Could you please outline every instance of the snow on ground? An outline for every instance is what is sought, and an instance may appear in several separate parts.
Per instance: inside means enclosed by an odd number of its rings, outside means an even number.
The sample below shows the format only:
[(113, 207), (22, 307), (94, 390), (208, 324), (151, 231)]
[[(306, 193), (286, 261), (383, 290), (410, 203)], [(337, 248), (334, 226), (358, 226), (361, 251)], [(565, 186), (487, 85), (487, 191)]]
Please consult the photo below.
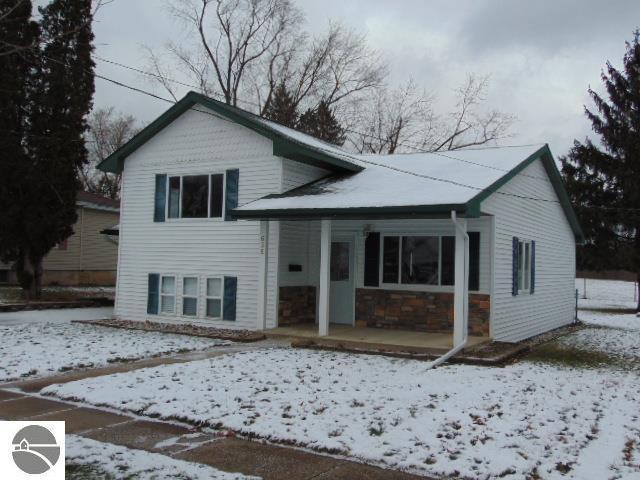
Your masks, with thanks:
[(74, 435), (66, 435), (66, 461), (67, 469), (71, 465), (93, 466), (117, 480), (133, 478), (140, 480), (146, 480), (172, 478), (196, 480), (244, 480), (258, 477), (248, 477), (241, 474), (223, 472), (214, 468), (201, 464), (178, 460), (160, 454), (137, 450), (98, 441)]
[[(637, 402), (640, 395), (640, 383), (635, 372), (610, 369), (578, 369), (524, 361), (501, 369), (458, 365), (426, 370), (424, 362), (344, 353), (281, 349), (238, 353), (196, 362), (163, 366), (46, 387), (42, 393), (145, 414), (206, 424), (278, 441), (361, 458), (365, 461), (426, 474), (487, 478), (509, 473), (519, 479), (536, 472), (541, 478), (617, 478), (637, 470), (640, 435)], [(575, 465), (566, 476), (562, 472)]]
[[(73, 309), (69, 310), (18, 312), (28, 316), (16, 323), (5, 324), (0, 317), (0, 381), (9, 381), (23, 377), (44, 376), (75, 368), (103, 366), (117, 361), (137, 359), (167, 353), (201, 349), (231, 343), (226, 341), (179, 335), (111, 328), (83, 324), (71, 323), (65, 315), (78, 314), (82, 319), (87, 317), (80, 311), (93, 309)], [(37, 321), (27, 319), (36, 317), (49, 319)]]
[(580, 278), (576, 278), (575, 285), (579, 292), (579, 298), (578, 302), (579, 308), (605, 308), (632, 309), (637, 306), (637, 300), (634, 301), (634, 290), (636, 286), (635, 282), (608, 280), (604, 280), (586, 279), (586, 286), (587, 298), (584, 300), (584, 279)]
[(48, 322), (53, 323), (67, 323), (73, 320), (92, 320), (110, 318), (113, 314), (113, 307), (97, 307), (95, 308), (52, 309), (48, 310), (27, 310), (15, 312), (4, 312), (0, 313), (0, 326), (20, 325), (30, 323), (44, 323)]
[[(115, 295), (115, 287), (101, 286), (46, 286), (42, 288), (42, 301), (53, 300), (71, 300), (89, 297), (108, 297), (113, 298)], [(20, 303), (24, 302), (22, 295), (22, 289), (17, 286), (2, 286), (0, 289), (0, 304), (11, 303)]]
[(633, 330), (617, 328), (595, 328), (591, 327), (576, 332), (558, 339), (557, 343), (564, 346), (592, 352), (597, 352), (610, 357), (640, 361), (640, 332), (637, 330)]
[(587, 324), (592, 325), (604, 326), (622, 329), (636, 330), (640, 330), (640, 318), (635, 314), (608, 313), (602, 312), (583, 310), (579, 310), (578, 317), (581, 321)]

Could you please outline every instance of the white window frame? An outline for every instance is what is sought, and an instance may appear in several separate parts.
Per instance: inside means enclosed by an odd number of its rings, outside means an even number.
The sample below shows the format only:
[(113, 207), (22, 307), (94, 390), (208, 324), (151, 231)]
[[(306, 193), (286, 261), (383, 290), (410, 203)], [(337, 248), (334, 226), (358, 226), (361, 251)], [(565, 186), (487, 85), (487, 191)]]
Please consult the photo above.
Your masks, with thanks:
[(529, 294), (531, 287), (531, 273), (532, 241), (519, 239), (518, 250), (523, 252), (521, 259), (519, 253), (518, 264), (518, 294)]
[[(177, 286), (178, 276), (174, 274), (161, 274), (159, 284), (159, 296), (158, 315), (171, 316), (177, 315)], [(174, 288), (173, 295), (164, 293), (162, 287), (164, 278), (174, 278)], [(173, 312), (166, 312), (162, 310), (162, 298), (165, 297), (171, 297), (171, 295), (174, 299), (173, 308)]]
[[(216, 275), (212, 276), (208, 276), (205, 278), (204, 293), (205, 302), (204, 303), (204, 318), (212, 320), (222, 320), (224, 316), (224, 276), (219, 276)], [(208, 300), (220, 300), (220, 317), (215, 317), (209, 316), (207, 312), (207, 306)], [(208, 296), (208, 281), (211, 279), (220, 279), (220, 296)]]
[[(182, 316), (191, 317), (199, 317), (199, 309), (200, 287), (200, 277), (196, 275), (184, 275), (181, 280), (182, 285), (181, 306)], [(188, 314), (184, 312), (184, 299), (196, 299), (196, 314)], [(185, 292), (185, 279), (196, 279), (196, 291), (195, 295), (187, 295)]]
[[(380, 286), (386, 287), (406, 289), (427, 288), (448, 289), (452, 289), (454, 285), (442, 285), (442, 237), (453, 235), (437, 234), (423, 234), (411, 233), (409, 234), (383, 234), (381, 241), (379, 268), (379, 282)], [(438, 239), (438, 284), (406, 283), (402, 283), (402, 263), (403, 237), (430, 237)], [(398, 282), (389, 283), (383, 282), (384, 260), (384, 242), (387, 237), (399, 237), (398, 260)]]
[[(224, 208), (224, 204), (226, 196), (227, 180), (226, 175), (226, 171), (214, 171), (208, 173), (204, 172), (180, 174), (167, 174), (166, 183), (165, 219), (169, 222), (181, 221), (181, 222), (210, 220), (211, 221), (224, 221), (225, 212)], [(208, 179), (207, 212), (207, 216), (203, 218), (186, 218), (182, 217), (182, 202), (183, 180), (184, 176), (203, 176), (206, 175)], [(212, 175), (222, 175), (223, 177), (222, 199), (223, 203), (222, 213), (220, 217), (211, 217)], [(170, 179), (176, 177), (180, 177), (179, 202), (178, 209), (179, 217), (169, 217), (170, 191)]]

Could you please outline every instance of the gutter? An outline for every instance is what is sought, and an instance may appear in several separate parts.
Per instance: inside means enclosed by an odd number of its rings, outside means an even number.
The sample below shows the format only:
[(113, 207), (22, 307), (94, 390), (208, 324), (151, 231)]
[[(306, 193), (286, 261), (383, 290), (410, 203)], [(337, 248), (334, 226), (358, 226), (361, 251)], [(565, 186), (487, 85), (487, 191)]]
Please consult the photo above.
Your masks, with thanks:
[[(442, 364), (465, 348), (468, 342), (468, 286), (469, 264), (469, 259), (467, 254), (467, 248), (465, 248), (464, 269), (464, 292), (465, 298), (463, 312), (463, 338), (461, 343), (455, 346), (450, 350), (435, 360), (427, 364), (426, 369), (432, 369)], [(469, 238), (467, 232), (460, 225), (457, 220), (456, 211), (452, 209), (451, 214), (451, 219), (456, 229), (464, 235), (465, 246), (469, 244)]]

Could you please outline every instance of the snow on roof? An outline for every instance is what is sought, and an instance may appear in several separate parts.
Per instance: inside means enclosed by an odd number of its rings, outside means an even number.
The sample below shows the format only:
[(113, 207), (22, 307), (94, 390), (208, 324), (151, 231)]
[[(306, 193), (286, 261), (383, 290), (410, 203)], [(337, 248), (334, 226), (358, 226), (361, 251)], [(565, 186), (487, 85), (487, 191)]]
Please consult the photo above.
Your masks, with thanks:
[(266, 211), (296, 209), (342, 209), (465, 204), (541, 149), (544, 145), (492, 148), (451, 152), (381, 155), (352, 155), (356, 160), (365, 166), (364, 170), (353, 174), (331, 176), (279, 195), (270, 195), (239, 207), (236, 212)]
[(255, 118), (254, 119), (268, 128), (277, 132), (281, 135), (285, 136), (290, 140), (297, 143), (326, 153), (332, 156), (361, 167), (366, 166), (358, 160), (359, 155), (351, 153), (337, 146), (316, 138), (310, 135), (280, 124), (259, 116), (252, 114)]

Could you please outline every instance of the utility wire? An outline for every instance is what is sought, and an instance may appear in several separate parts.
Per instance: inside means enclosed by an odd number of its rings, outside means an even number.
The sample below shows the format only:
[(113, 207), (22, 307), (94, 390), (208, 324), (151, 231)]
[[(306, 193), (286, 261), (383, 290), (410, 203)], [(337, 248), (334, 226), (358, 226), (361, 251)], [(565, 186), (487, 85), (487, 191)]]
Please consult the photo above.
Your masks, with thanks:
[[(399, 172), (405, 174), (434, 181), (442, 182), (477, 191), (483, 191), (487, 189), (448, 179), (419, 173), (364, 159), (360, 156), (354, 156), (345, 151), (345, 155), (352, 156), (357, 161), (364, 163)], [(126, 89), (149, 96), (167, 103), (174, 104), (178, 102), (162, 97), (151, 92), (124, 83), (99, 74), (95, 74), (96, 77)], [(558, 200), (533, 197), (506, 192), (494, 191), (495, 194), (528, 200), (561, 204)], [(508, 170), (479, 163), (468, 161), (438, 152), (421, 151), (421, 153), (439, 154), (450, 159), (507, 172)], [(603, 206), (591, 206), (585, 208), (594, 208), (606, 210), (627, 211), (640, 211), (640, 208), (609, 207)], [(116, 62), (96, 57), (100, 60), (130, 69), (145, 74), (156, 77), (160, 76)], [(221, 117), (210, 112), (197, 109), (192, 106), (192, 110), (220, 119)], [(199, 88), (194, 86), (173, 80), (164, 79), (168, 81), (173, 81), (192, 88)], [(242, 103), (257, 106), (257, 104), (246, 101), (238, 100)], [(547, 181), (548, 179), (540, 177), (532, 177)], [(361, 131), (356, 133), (363, 134)], [(231, 123), (230, 120), (224, 119)], [(523, 176), (528, 175), (519, 174)]]

